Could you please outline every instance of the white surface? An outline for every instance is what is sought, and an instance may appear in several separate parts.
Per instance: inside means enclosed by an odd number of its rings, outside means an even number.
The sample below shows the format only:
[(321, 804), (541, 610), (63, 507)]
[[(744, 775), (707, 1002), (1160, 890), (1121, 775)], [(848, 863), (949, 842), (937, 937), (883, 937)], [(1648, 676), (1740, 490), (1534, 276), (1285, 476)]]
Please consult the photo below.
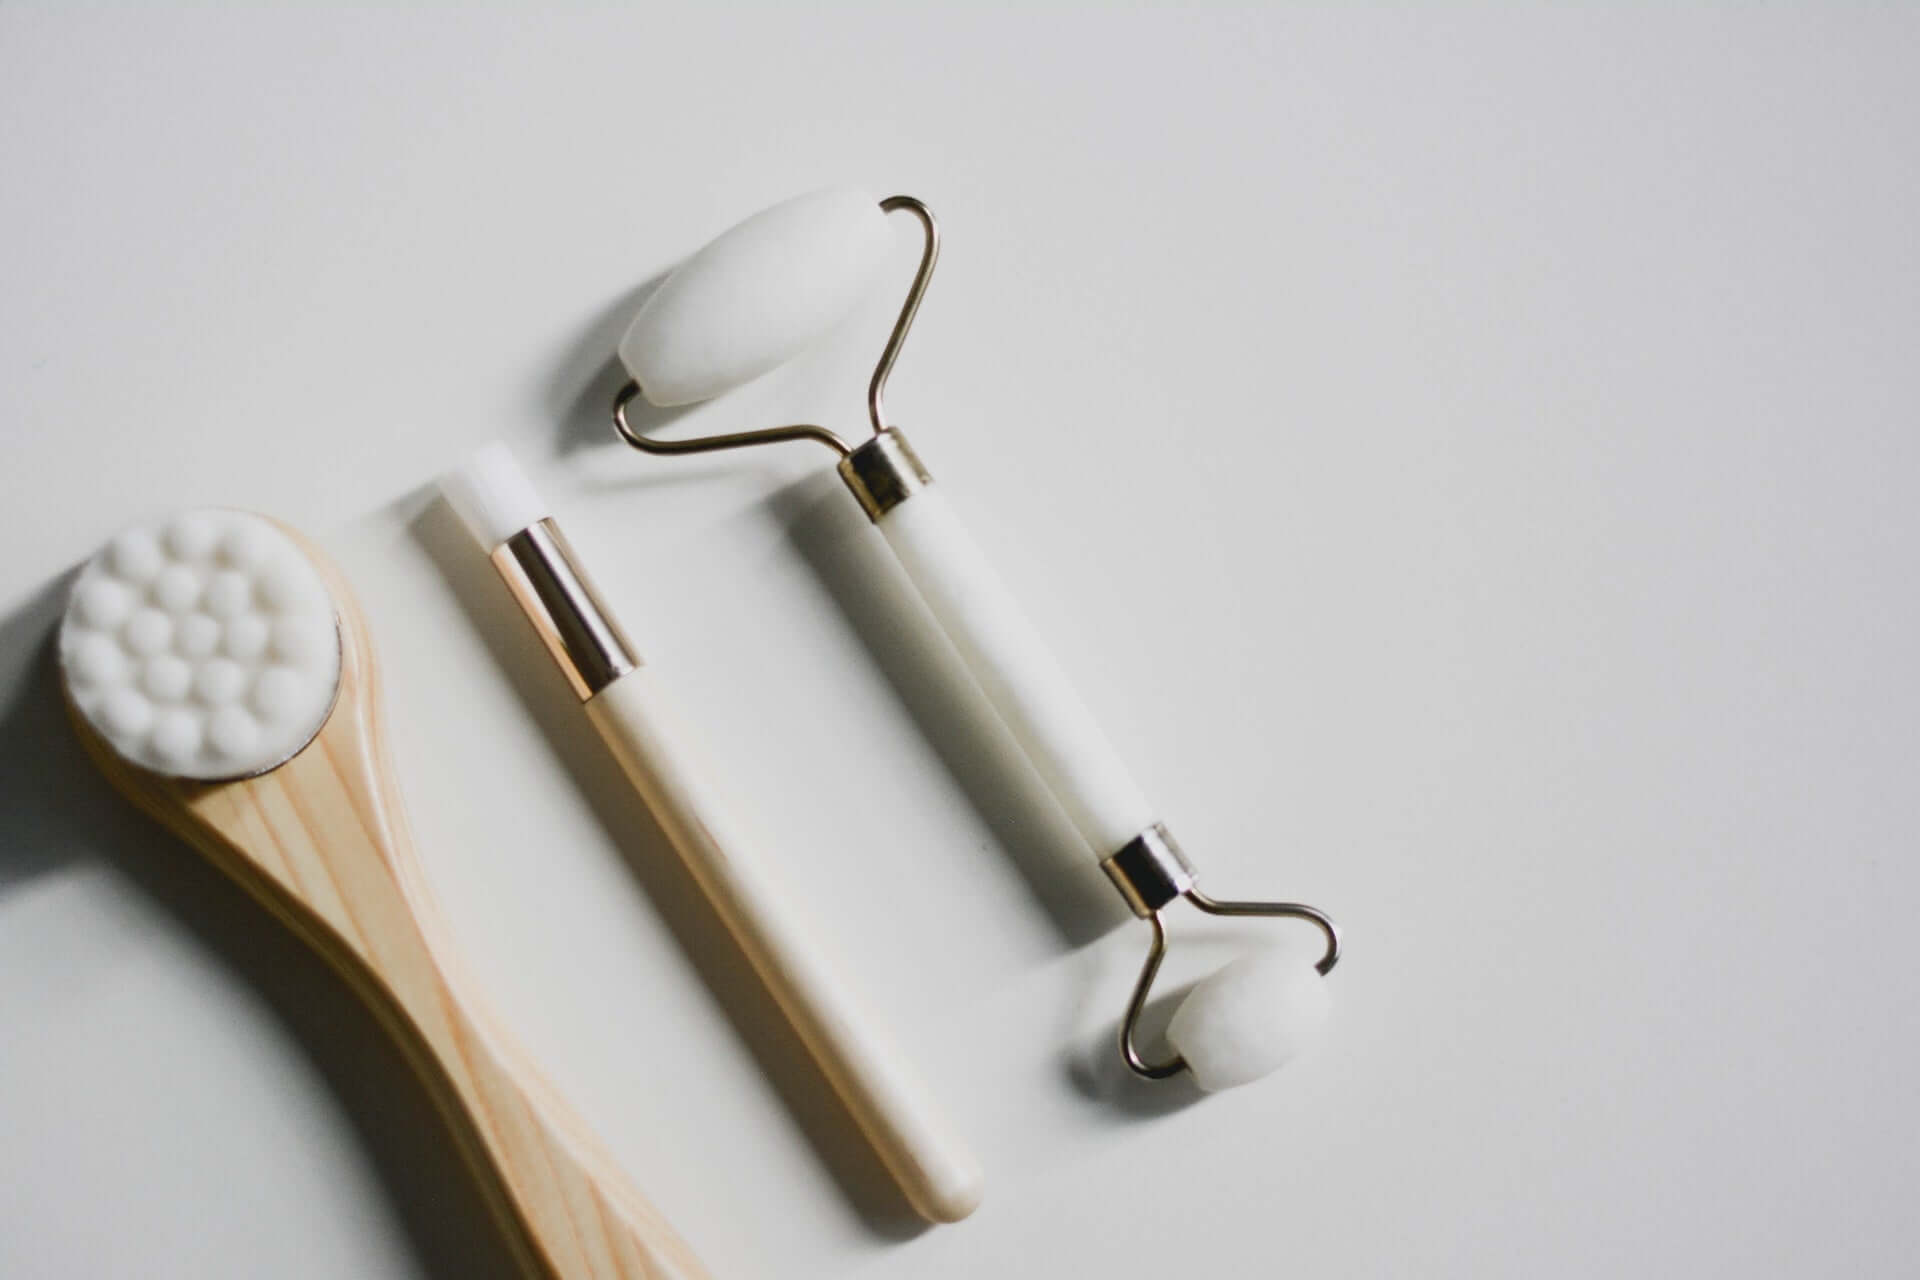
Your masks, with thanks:
[(549, 516), (549, 509), (505, 442), (494, 441), (473, 452), (464, 462), (439, 477), (440, 493), (487, 555), (516, 534)]
[[(0, 598), (0, 1274), (12, 1277), (495, 1276), (500, 1265), (422, 1095), (338, 986), (232, 889), (96, 783), (60, 717), (50, 650), (54, 582), (131, 519), (190, 504), (243, 503), (315, 532), (345, 565), (370, 613), (416, 835), (463, 951), (513, 1027), (720, 1275), (935, 1280), (998, 1274), (1455, 1276), (1901, 1275), (1916, 1254), (1919, 858), (1920, 442), (1920, 15), (1889, 7), (1435, 11), (603, 7), (47, 9), (0, 4), (0, 467), (10, 536)], [(1323, 903), (1348, 930), (1327, 1041), (1271, 1080), (1178, 1109), (1106, 1090), (1110, 1030), (1146, 939), (1131, 927), (1087, 944), (1112, 897), (1030, 781), (997, 770), (999, 742), (875, 534), (810, 447), (702, 460), (649, 460), (608, 444), (609, 355), (644, 283), (737, 216), (836, 180), (924, 195), (944, 218), (946, 251), (888, 403), (1217, 891)], [(794, 892), (871, 981), (867, 993), (977, 1144), (993, 1190), (970, 1222), (905, 1239), (870, 1228), (813, 1086), (763, 1072), (785, 1049), (556, 675), (430, 481), (495, 436), (508, 438), (794, 871)], [(685, 432), (810, 419), (851, 429), (895, 300), (880, 295), (821, 353), (663, 427)], [(1225, 959), (1195, 925), (1174, 938), (1174, 982)], [(1114, 1212), (1116, 1187), (1151, 1193), (1161, 1231)]]
[(326, 585), (306, 555), (269, 520), (241, 511), (207, 507), (133, 525), (119, 533), (79, 572), (68, 598), (59, 633), (60, 669), (77, 709), (116, 753), (138, 764), (179, 778), (216, 779), (254, 774), (288, 759), (318, 731), (334, 701), (341, 666), (337, 619)]
[(839, 188), (798, 195), (756, 213), (695, 248), (642, 303), (619, 344), (619, 355), (651, 404), (674, 407), (704, 400), (759, 377), (820, 340), (866, 296), (889, 254), (893, 228), (871, 194), (856, 189)]
[[(935, 485), (895, 507), (878, 522), (879, 529), (948, 638), (1046, 786), (1084, 838), (1095, 863), (1115, 853), (1160, 819), (1053, 653), (956, 514), (943, 487)], [(1004, 767), (1015, 770), (1019, 762), (1009, 759)]]

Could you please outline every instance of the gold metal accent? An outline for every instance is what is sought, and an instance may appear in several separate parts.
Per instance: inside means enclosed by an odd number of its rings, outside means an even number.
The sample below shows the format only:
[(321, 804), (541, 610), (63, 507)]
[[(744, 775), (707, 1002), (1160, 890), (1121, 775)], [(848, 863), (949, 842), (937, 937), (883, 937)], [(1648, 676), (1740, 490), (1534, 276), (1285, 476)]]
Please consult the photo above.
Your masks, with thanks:
[(888, 428), (854, 450), (839, 462), (837, 470), (871, 520), (877, 522), (888, 512), (932, 483), (932, 477), (897, 428)]
[(643, 392), (638, 382), (629, 380), (617, 394), (613, 406), (613, 420), (618, 437), (632, 447), (649, 454), (668, 455), (719, 451), (763, 444), (802, 440), (813, 440), (825, 444), (844, 457), (852, 452), (851, 447), (836, 434), (826, 428), (810, 424), (802, 424), (682, 439), (660, 439), (648, 436), (634, 429), (627, 419), (627, 407)]
[[(813, 424), (797, 424), (691, 438), (658, 439), (634, 430), (626, 410), (643, 389), (631, 379), (617, 392), (611, 413), (617, 436), (633, 448), (654, 455), (689, 454), (800, 440), (821, 442), (846, 459), (857, 451), (841, 437), (827, 428)], [(921, 223), (924, 235), (921, 260), (870, 381), (867, 396), (869, 417), (876, 440), (889, 432), (883, 404), (886, 385), (916, 316), (938, 260), (940, 232), (932, 211), (917, 197), (898, 195), (880, 201), (882, 213), (909, 212)]]
[(591, 580), (578, 563), (567, 540), (551, 519), (544, 519), (512, 536), (492, 552), (491, 561), (582, 702), (642, 663), (630, 641), (601, 600)]
[(1137, 917), (1151, 918), (1163, 907), (1193, 887), (1195, 870), (1164, 825), (1156, 823), (1102, 863), (1102, 868)]
[(907, 210), (920, 222), (923, 230), (922, 256), (909, 290), (869, 384), (868, 399), (869, 417), (876, 437), (889, 429), (882, 404), (885, 387), (915, 318), (937, 263), (940, 246), (940, 232), (933, 214), (924, 202), (913, 196), (899, 195), (882, 200), (880, 207), (884, 213)]
[(1130, 998), (1119, 1032), (1119, 1047), (1129, 1068), (1147, 1079), (1165, 1079), (1189, 1068), (1179, 1054), (1156, 1062), (1145, 1059), (1136, 1042), (1138, 1024), (1166, 952), (1167, 938), (1162, 910), (1182, 896), (1206, 914), (1228, 917), (1275, 917), (1303, 919), (1319, 928), (1325, 940), (1325, 950), (1315, 969), (1324, 976), (1337, 964), (1342, 950), (1338, 926), (1324, 912), (1302, 903), (1212, 900), (1196, 888), (1194, 869), (1163, 824), (1155, 824), (1100, 864), (1136, 916), (1147, 920), (1152, 930), (1150, 948)]

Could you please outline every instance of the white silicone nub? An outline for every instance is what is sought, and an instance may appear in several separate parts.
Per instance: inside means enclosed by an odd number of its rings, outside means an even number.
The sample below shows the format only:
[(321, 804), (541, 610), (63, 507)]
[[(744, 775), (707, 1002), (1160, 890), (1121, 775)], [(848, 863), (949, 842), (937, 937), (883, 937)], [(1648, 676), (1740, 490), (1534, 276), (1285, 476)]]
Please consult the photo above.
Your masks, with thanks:
[(1196, 985), (1176, 1010), (1167, 1028), (1167, 1041), (1185, 1059), (1197, 1083), (1209, 1092), (1231, 1088), (1263, 1077), (1303, 1052), (1315, 1041), (1331, 1010), (1328, 989), (1307, 951), (1279, 947), (1242, 955)]
[(459, 467), (441, 476), (439, 489), (485, 552), (489, 553), (516, 534), (548, 517), (549, 511), (505, 443), (495, 441), (481, 448)]
[(317, 733), (331, 708), (340, 672), (338, 624), (328, 589), (312, 563), (287, 535), (261, 516), (207, 508), (125, 530), (84, 567), (75, 583), (59, 633), (60, 662), (71, 700), (90, 726), (120, 755), (139, 765), (174, 776), (211, 780), (257, 774), (290, 758)]
[(1061, 805), (1100, 860), (1112, 855), (1159, 820), (1157, 814), (1050, 651), (936, 486), (921, 491), (883, 515), (879, 529), (987, 697)]
[(646, 300), (619, 344), (619, 356), (650, 403), (669, 407), (704, 400), (748, 381), (789, 360), (841, 320), (866, 292), (888, 256), (891, 232), (875, 198), (858, 190), (832, 189), (798, 197), (758, 213), (719, 236), (677, 268)]

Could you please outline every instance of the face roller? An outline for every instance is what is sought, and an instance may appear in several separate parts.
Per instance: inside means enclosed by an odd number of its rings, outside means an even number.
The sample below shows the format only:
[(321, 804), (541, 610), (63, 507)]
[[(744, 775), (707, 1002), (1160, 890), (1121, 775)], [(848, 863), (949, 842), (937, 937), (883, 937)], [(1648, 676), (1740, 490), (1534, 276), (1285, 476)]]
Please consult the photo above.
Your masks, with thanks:
[(58, 636), (59, 659), (72, 718), (89, 754), (116, 788), (228, 873), (346, 977), (401, 1046), (441, 1107), (526, 1273), (574, 1280), (694, 1280), (708, 1273), (542, 1081), (537, 1071), (472, 996), (412, 850), (377, 706), (374, 664), (365, 625), (338, 573), (296, 534), (261, 516), (208, 508), (125, 530), (79, 574)]
[[(984, 692), (1131, 908), (1152, 927), (1151, 946), (1120, 1027), (1120, 1047), (1127, 1064), (1142, 1077), (1163, 1078), (1188, 1070), (1206, 1090), (1226, 1088), (1263, 1076), (1302, 1049), (1328, 1010), (1324, 976), (1339, 958), (1339, 934), (1329, 916), (1307, 904), (1218, 901), (1196, 888), (1194, 870), (1057, 664), (884, 409), (884, 390), (938, 260), (939, 232), (930, 210), (913, 196), (875, 200), (857, 191), (833, 190), (803, 196), (757, 214), (711, 242), (672, 273), (642, 306), (619, 345), (621, 359), (632, 379), (614, 400), (614, 426), (626, 444), (654, 455), (691, 453), (794, 440), (816, 440), (839, 454), (838, 472), (885, 539)], [(796, 354), (850, 311), (883, 265), (891, 242), (886, 214), (911, 213), (925, 234), (921, 261), (867, 390), (872, 436), (855, 447), (820, 425), (802, 424), (689, 439), (655, 439), (634, 429), (626, 412), (637, 396), (664, 407), (704, 399), (760, 375)], [(1166, 949), (1163, 909), (1183, 897), (1203, 912), (1221, 916), (1275, 916), (1302, 919), (1320, 930), (1325, 946), (1315, 959), (1292, 959), (1284, 952), (1244, 956), (1200, 982), (1181, 1004), (1167, 1028), (1172, 1055), (1149, 1061), (1136, 1043), (1138, 1024)]]
[(491, 560), (611, 751), (914, 1209), (932, 1222), (953, 1222), (968, 1216), (981, 1200), (983, 1176), (971, 1153), (936, 1107), (906, 1060), (858, 1005), (847, 984), (833, 973), (760, 862), (710, 769), (703, 768), (690, 731), (654, 671), (645, 667), (510, 451), (496, 442), (441, 480), (442, 491)]

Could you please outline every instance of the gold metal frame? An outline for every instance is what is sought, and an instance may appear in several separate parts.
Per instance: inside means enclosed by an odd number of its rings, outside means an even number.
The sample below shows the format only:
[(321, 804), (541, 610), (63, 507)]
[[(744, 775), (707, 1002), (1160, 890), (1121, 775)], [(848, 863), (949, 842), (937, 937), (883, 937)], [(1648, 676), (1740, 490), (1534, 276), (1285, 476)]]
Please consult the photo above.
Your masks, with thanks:
[(1215, 900), (1196, 889), (1194, 868), (1164, 826), (1157, 823), (1100, 864), (1136, 916), (1147, 920), (1153, 932), (1150, 947), (1119, 1030), (1119, 1047), (1129, 1068), (1146, 1079), (1165, 1079), (1188, 1069), (1188, 1064), (1177, 1054), (1157, 1062), (1147, 1061), (1137, 1045), (1138, 1025), (1166, 952), (1167, 940), (1162, 909), (1183, 897), (1204, 913), (1226, 917), (1270, 917), (1303, 919), (1317, 927), (1325, 937), (1325, 951), (1315, 967), (1324, 977), (1340, 959), (1340, 934), (1333, 920), (1317, 908), (1301, 903)]
[[(857, 450), (829, 428), (813, 424), (795, 424), (747, 431), (677, 439), (658, 439), (636, 431), (628, 420), (627, 408), (643, 390), (637, 381), (629, 380), (618, 392), (613, 403), (613, 422), (619, 438), (635, 449), (654, 455), (676, 455), (717, 451), (808, 439), (826, 445), (846, 460)], [(879, 202), (882, 213), (909, 212), (921, 223), (925, 237), (920, 262), (891, 332), (869, 382), (867, 402), (873, 440), (891, 431), (885, 415), (884, 398), (886, 386), (931, 280), (939, 256), (940, 234), (936, 219), (925, 203), (914, 196), (896, 195)]]
[[(880, 202), (883, 213), (907, 211), (919, 221), (925, 234), (920, 262), (868, 385), (867, 406), (873, 435), (856, 446), (818, 424), (798, 424), (681, 439), (654, 439), (633, 429), (626, 410), (643, 389), (629, 380), (615, 396), (612, 415), (618, 437), (635, 449), (654, 455), (690, 454), (801, 440), (823, 443), (839, 455), (838, 471), (869, 517), (876, 522), (933, 481), (899, 430), (887, 421), (884, 403), (885, 390), (939, 260), (940, 230), (931, 210), (915, 196), (898, 195)], [(1295, 918), (1315, 925), (1325, 937), (1325, 951), (1315, 967), (1324, 976), (1341, 957), (1337, 925), (1320, 909), (1301, 903), (1215, 900), (1195, 888), (1193, 869), (1163, 825), (1156, 824), (1100, 864), (1136, 914), (1151, 924), (1152, 942), (1119, 1030), (1120, 1048), (1129, 1068), (1146, 1079), (1162, 1079), (1188, 1069), (1178, 1053), (1159, 1061), (1147, 1061), (1137, 1045), (1138, 1024), (1166, 952), (1167, 940), (1162, 910), (1183, 897), (1199, 910), (1214, 916)]]

